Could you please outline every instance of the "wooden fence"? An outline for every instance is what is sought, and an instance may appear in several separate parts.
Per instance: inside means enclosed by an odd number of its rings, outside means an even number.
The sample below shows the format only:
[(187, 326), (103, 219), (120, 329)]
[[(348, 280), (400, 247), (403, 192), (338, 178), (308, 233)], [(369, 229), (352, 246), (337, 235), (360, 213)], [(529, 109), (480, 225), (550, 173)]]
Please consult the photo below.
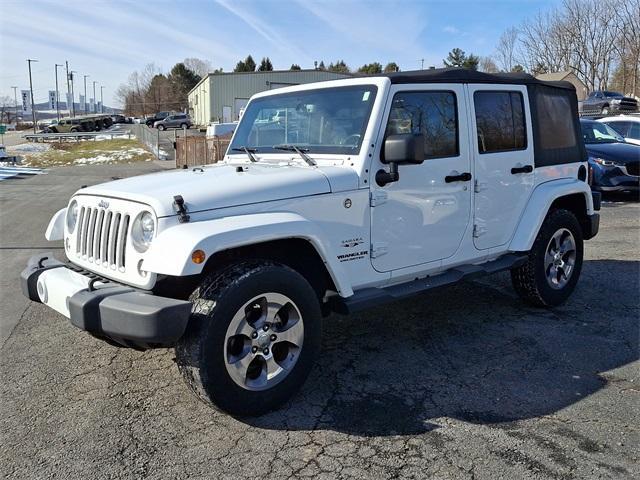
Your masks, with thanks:
[(218, 136), (214, 137), (194, 136), (187, 136), (176, 138), (176, 168), (182, 168), (186, 165), (188, 167), (215, 163), (223, 159), (231, 138), (230, 136)]

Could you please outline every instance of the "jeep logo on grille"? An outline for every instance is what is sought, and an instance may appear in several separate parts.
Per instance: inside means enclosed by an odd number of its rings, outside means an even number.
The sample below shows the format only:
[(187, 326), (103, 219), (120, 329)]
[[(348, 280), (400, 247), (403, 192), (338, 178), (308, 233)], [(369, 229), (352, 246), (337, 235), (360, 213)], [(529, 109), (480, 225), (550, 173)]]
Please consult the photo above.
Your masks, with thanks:
[(103, 200), (102, 200), (98, 203), (98, 207), (106, 209), (109, 207), (109, 203), (107, 201)]

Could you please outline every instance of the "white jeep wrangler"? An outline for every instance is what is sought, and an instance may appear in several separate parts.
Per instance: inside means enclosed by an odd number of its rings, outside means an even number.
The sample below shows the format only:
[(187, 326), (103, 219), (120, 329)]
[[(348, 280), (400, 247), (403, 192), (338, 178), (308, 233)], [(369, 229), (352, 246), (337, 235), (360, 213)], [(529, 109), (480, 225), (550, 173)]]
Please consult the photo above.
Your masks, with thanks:
[(222, 163), (119, 180), (79, 190), (51, 221), (46, 232), (47, 240), (64, 240), (66, 264), (46, 254), (34, 257), (22, 275), (23, 291), (31, 300), (44, 303), (69, 318), (75, 326), (116, 345), (144, 348), (175, 346), (178, 366), (190, 387), (203, 400), (236, 415), (256, 415), (271, 410), (290, 398), (306, 378), (320, 349), (322, 317), (334, 311), (346, 314), (486, 273), (510, 269), (515, 290), (530, 304), (552, 307), (566, 300), (576, 286), (582, 266), (584, 241), (598, 233), (600, 197), (592, 194), (587, 183), (587, 157), (581, 139), (575, 91), (571, 84), (541, 82), (525, 74), (490, 75), (457, 68), (355, 78), (289, 87), (255, 95), (248, 104)]

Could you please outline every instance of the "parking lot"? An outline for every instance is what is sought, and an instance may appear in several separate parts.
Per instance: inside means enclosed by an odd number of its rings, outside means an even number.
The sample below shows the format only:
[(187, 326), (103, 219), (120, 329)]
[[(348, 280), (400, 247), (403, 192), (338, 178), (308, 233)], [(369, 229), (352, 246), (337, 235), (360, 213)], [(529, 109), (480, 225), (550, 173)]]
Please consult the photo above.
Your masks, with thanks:
[(43, 238), (47, 222), (79, 186), (163, 168), (157, 162), (132, 165), (110, 165), (55, 169), (37, 177), (4, 181), (0, 187), (0, 288), (2, 299), (0, 374), (1, 477), (17, 479), (64, 478), (93, 479), (122, 478), (280, 478), (314, 476), (321, 478), (616, 478), (639, 478), (640, 383), (638, 356), (640, 305), (640, 204), (635, 200), (618, 196), (603, 204), (600, 235), (587, 243), (582, 277), (569, 303), (553, 310), (535, 309), (520, 303), (504, 274), (421, 295), (414, 299), (348, 317), (331, 316), (324, 325), (323, 354), (302, 391), (281, 410), (257, 419), (236, 419), (208, 408), (189, 393), (176, 369), (173, 350), (137, 351), (112, 347), (74, 328), (66, 319), (40, 304), (31, 304), (20, 294), (19, 273), (31, 255), (51, 248)]

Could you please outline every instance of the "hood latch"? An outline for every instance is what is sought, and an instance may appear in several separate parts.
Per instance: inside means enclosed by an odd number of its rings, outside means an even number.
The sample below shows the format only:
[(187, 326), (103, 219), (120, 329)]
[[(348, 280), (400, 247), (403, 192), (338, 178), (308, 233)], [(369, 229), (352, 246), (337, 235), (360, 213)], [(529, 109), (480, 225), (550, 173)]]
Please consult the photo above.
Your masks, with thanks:
[(174, 199), (173, 205), (174, 209), (179, 216), (179, 223), (186, 223), (190, 221), (190, 217), (187, 213), (184, 200), (181, 195), (177, 195), (173, 197)]

